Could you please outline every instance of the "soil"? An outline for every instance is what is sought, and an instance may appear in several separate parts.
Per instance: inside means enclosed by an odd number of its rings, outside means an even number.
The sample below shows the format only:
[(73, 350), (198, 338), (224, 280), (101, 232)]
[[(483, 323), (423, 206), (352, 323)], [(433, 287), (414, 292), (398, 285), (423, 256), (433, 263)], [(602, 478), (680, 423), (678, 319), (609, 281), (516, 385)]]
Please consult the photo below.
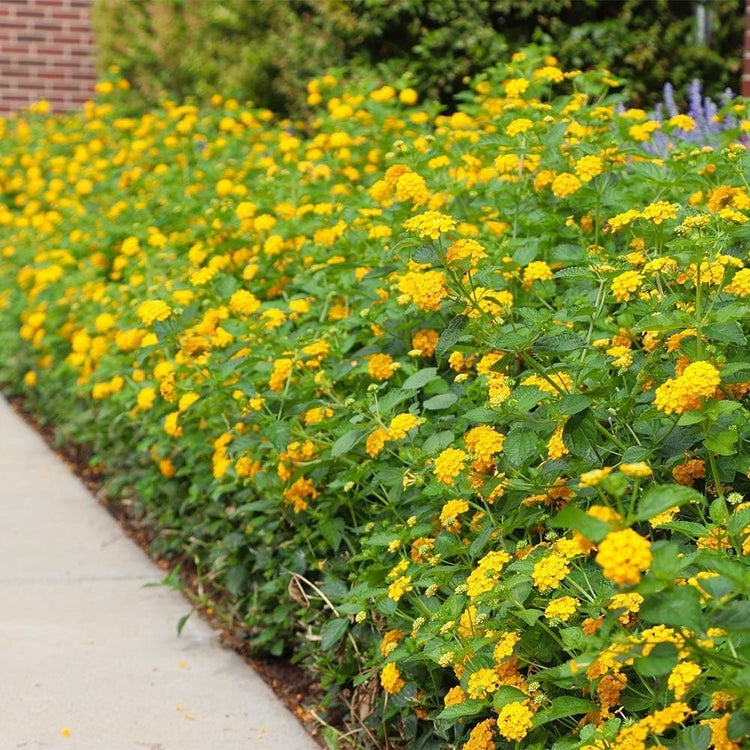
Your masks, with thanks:
[[(150, 527), (139, 518), (131, 503), (120, 499), (107, 499), (102, 489), (104, 476), (89, 464), (89, 454), (84, 446), (67, 443), (64, 451), (55, 446), (55, 426), (40, 423), (25, 407), (22, 398), (9, 396), (8, 400), (15, 412), (40, 434), (50, 448), (78, 477), (117, 521), (127, 536), (131, 539), (167, 574), (179, 566), (179, 575), (185, 585), (184, 591), (199, 614), (217, 632), (222, 643), (236, 652), (257, 672), (321, 747), (327, 746), (323, 740), (321, 723), (316, 719), (315, 707), (319, 705), (323, 695), (319, 682), (308, 671), (284, 658), (259, 658), (253, 655), (242, 625), (237, 622), (227, 624), (226, 617), (220, 618), (213, 609), (199, 605), (199, 583), (190, 559), (169, 559), (155, 557), (151, 550), (151, 544), (158, 531)], [(215, 605), (223, 599), (222, 591), (208, 592)], [(205, 582), (202, 591), (206, 593)]]

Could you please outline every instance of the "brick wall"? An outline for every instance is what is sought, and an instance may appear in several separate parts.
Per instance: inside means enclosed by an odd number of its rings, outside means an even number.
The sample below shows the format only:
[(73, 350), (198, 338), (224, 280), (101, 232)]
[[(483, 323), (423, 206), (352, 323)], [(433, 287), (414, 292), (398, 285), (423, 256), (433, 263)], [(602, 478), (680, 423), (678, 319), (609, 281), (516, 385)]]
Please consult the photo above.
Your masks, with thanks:
[(750, 0), (746, 0), (745, 23), (744, 52), (741, 94), (746, 97), (750, 97)]
[(92, 0), (0, 0), (0, 113), (21, 109), (40, 99), (47, 99), (57, 111), (78, 107), (91, 97), (96, 76), (93, 59), (93, 41), (90, 23), (90, 8)]

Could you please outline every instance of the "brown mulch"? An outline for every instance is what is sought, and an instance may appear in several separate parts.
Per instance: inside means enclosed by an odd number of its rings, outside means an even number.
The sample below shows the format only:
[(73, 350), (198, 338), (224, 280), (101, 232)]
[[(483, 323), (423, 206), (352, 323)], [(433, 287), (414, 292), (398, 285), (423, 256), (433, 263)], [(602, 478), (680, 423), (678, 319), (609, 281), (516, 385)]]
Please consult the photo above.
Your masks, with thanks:
[[(239, 622), (226, 623), (226, 617), (220, 618), (211, 607), (199, 605), (200, 582), (189, 559), (170, 559), (154, 557), (150, 545), (159, 532), (144, 523), (135, 510), (132, 502), (122, 499), (107, 499), (103, 490), (103, 474), (89, 465), (90, 455), (84, 446), (67, 443), (64, 450), (55, 445), (55, 428), (49, 424), (42, 424), (26, 409), (22, 398), (12, 396), (7, 398), (14, 411), (42, 437), (50, 448), (76, 475), (117, 521), (127, 536), (131, 539), (167, 574), (179, 566), (179, 574), (185, 586), (184, 592), (197, 612), (217, 632), (222, 643), (236, 652), (257, 672), (321, 747), (326, 747), (321, 736), (322, 727), (315, 715), (315, 706), (319, 705), (323, 692), (317, 679), (301, 667), (283, 658), (256, 657), (252, 654), (250, 645), (243, 636), (245, 632)], [(223, 596), (220, 591), (208, 591), (214, 603), (221, 602)], [(203, 594), (207, 593), (203, 582)]]

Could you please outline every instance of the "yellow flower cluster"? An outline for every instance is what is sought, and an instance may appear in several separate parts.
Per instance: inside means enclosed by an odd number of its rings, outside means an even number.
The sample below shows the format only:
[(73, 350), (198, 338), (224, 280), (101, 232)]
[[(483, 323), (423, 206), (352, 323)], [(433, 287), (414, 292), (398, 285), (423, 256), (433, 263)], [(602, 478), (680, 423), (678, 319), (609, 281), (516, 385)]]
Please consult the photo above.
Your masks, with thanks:
[(668, 380), (656, 389), (655, 400), (655, 406), (667, 414), (677, 413), (682, 414), (687, 411), (701, 408), (701, 399), (713, 397), (721, 381), (719, 372), (710, 362), (700, 361), (689, 364), (678, 378)]
[(550, 600), (544, 612), (545, 617), (550, 618), (557, 618), (564, 622), (567, 622), (580, 605), (580, 601), (576, 598), (569, 596), (565, 596)]
[(627, 271), (617, 276), (612, 282), (611, 287), (614, 296), (617, 301), (621, 302), (630, 300), (632, 295), (639, 289), (643, 281), (643, 275), (636, 271)]
[(406, 301), (413, 301), (420, 309), (428, 311), (439, 310), (441, 303), (449, 294), (445, 276), (441, 271), (427, 271), (425, 272), (410, 272), (404, 275), (399, 281), (398, 288)]
[(452, 448), (447, 448), (438, 455), (434, 462), (434, 473), (438, 480), (444, 484), (451, 486), (455, 486), (455, 481), (464, 468), (467, 457), (467, 455), (463, 450)]
[(549, 589), (557, 589), (562, 581), (570, 572), (570, 568), (565, 558), (560, 555), (555, 553), (551, 553), (535, 563), (532, 573), (532, 580), (534, 584), (539, 590), (543, 592)]
[(496, 720), (492, 718), (482, 721), (473, 728), (467, 741), (463, 746), (463, 750), (495, 750), (496, 745), (494, 737), (495, 733)]
[(144, 325), (149, 326), (156, 321), (165, 321), (171, 314), (171, 307), (165, 302), (161, 300), (149, 300), (141, 303), (138, 308), (138, 315)]
[(402, 678), (397, 665), (392, 662), (388, 662), (381, 671), (380, 681), (383, 688), (387, 693), (394, 695), (398, 694), (405, 686), (405, 682)]
[(610, 532), (601, 543), (595, 561), (601, 566), (603, 574), (609, 579), (621, 586), (637, 584), (641, 578), (641, 572), (649, 569), (652, 561), (652, 555), (649, 542), (631, 529)]
[(470, 599), (474, 599), (482, 594), (492, 590), (499, 580), (500, 574), (504, 565), (511, 560), (510, 555), (503, 551), (495, 551), (489, 553), (480, 559), (476, 567), (466, 579), (467, 593)]
[(408, 231), (416, 233), (421, 238), (437, 239), (443, 234), (456, 228), (456, 221), (451, 217), (436, 211), (428, 211), (411, 218), (404, 222), (403, 227)]
[(499, 733), (506, 739), (510, 741), (520, 741), (527, 735), (532, 726), (533, 713), (525, 703), (516, 701), (507, 704), (500, 710), (497, 720), (497, 728)]

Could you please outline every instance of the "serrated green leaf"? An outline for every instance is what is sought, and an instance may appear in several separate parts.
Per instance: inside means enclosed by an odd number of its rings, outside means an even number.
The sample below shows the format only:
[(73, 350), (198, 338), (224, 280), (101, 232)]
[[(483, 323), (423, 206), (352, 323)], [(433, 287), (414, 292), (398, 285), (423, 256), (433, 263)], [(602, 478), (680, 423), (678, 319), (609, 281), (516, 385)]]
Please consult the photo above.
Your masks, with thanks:
[(502, 686), (493, 694), (493, 706), (496, 711), (500, 711), (505, 706), (514, 702), (522, 702), (528, 699), (528, 695), (524, 693), (520, 690), (511, 686)]
[(553, 528), (563, 528), (577, 531), (593, 542), (597, 543), (604, 539), (607, 534), (611, 531), (611, 526), (587, 513), (581, 509), (569, 504), (553, 518), (549, 522), (549, 526)]
[(460, 718), (475, 715), (486, 708), (486, 703), (480, 700), (470, 699), (458, 704), (447, 707), (440, 712), (436, 718), (439, 719), (453, 722)]
[(344, 434), (335, 441), (331, 448), (331, 457), (334, 458), (341, 456), (351, 450), (361, 438), (364, 434), (361, 429), (354, 429)]
[(733, 536), (739, 534), (746, 526), (750, 525), (750, 506), (746, 506), (735, 511), (729, 518), (727, 525), (727, 530), (729, 534)]
[(592, 461), (596, 459), (597, 453), (597, 432), (594, 419), (590, 409), (586, 409), (569, 418), (563, 429), (563, 442), (572, 455)]
[(597, 705), (588, 700), (572, 696), (562, 696), (552, 700), (550, 706), (538, 712), (533, 719), (533, 726), (538, 727), (546, 723), (571, 716), (587, 713), (596, 709)]
[(741, 741), (750, 735), (750, 713), (740, 709), (733, 713), (727, 725), (726, 733), (728, 738), (733, 741)]
[(735, 445), (738, 438), (738, 433), (729, 430), (725, 430), (718, 433), (709, 435), (704, 441), (706, 449), (721, 456), (730, 456), (737, 452)]
[(653, 648), (648, 656), (635, 659), (635, 669), (642, 677), (657, 677), (663, 675), (668, 674), (678, 662), (679, 658), (677, 649), (673, 643), (658, 643)]
[(424, 443), (422, 447), (423, 452), (429, 456), (434, 455), (453, 444), (455, 440), (455, 435), (452, 431), (448, 430), (432, 434)]
[(558, 353), (583, 350), (587, 348), (586, 342), (580, 335), (573, 333), (559, 333), (561, 334), (543, 336), (536, 340), (532, 347), (533, 350), (545, 353)]
[(335, 618), (326, 622), (321, 629), (321, 640), (320, 645), (321, 649), (325, 651), (330, 649), (339, 642), (346, 632), (349, 625), (349, 618)]
[(411, 258), (415, 263), (424, 264), (430, 263), (434, 264), (439, 262), (439, 258), (434, 248), (430, 245), (424, 245), (414, 249), (411, 254)]
[(568, 415), (574, 415), (584, 410), (590, 406), (592, 401), (589, 397), (579, 394), (571, 394), (562, 397), (557, 405), (561, 414)]
[(522, 427), (517, 427), (510, 430), (507, 435), (503, 448), (503, 452), (509, 463), (515, 467), (520, 467), (526, 461), (537, 454), (537, 435), (532, 431)]
[(641, 618), (648, 623), (669, 625), (689, 629), (700, 634), (705, 633), (705, 625), (699, 592), (692, 587), (683, 586), (665, 590), (654, 594), (644, 600), (641, 610)]
[(440, 394), (432, 397), (424, 401), (423, 406), (426, 410), (430, 410), (435, 411), (445, 409), (451, 406), (458, 401), (458, 395), (449, 391), (448, 393)]
[(403, 383), (402, 388), (406, 390), (417, 390), (423, 387), (428, 383), (438, 377), (436, 367), (428, 367), (420, 370), (409, 377)]
[(436, 355), (439, 359), (444, 353), (450, 349), (460, 340), (463, 335), (469, 319), (466, 315), (458, 315), (452, 319), (448, 326), (440, 335), (436, 348)]
[(700, 503), (704, 501), (704, 497), (696, 489), (676, 484), (670, 484), (651, 487), (642, 495), (638, 504), (638, 509), (633, 518), (634, 521), (647, 520), (675, 506), (679, 507), (685, 504), (693, 502)]
[(730, 631), (745, 630), (750, 629), (750, 602), (746, 601), (733, 601), (722, 605), (722, 607), (712, 618), (712, 623), (716, 626)]

